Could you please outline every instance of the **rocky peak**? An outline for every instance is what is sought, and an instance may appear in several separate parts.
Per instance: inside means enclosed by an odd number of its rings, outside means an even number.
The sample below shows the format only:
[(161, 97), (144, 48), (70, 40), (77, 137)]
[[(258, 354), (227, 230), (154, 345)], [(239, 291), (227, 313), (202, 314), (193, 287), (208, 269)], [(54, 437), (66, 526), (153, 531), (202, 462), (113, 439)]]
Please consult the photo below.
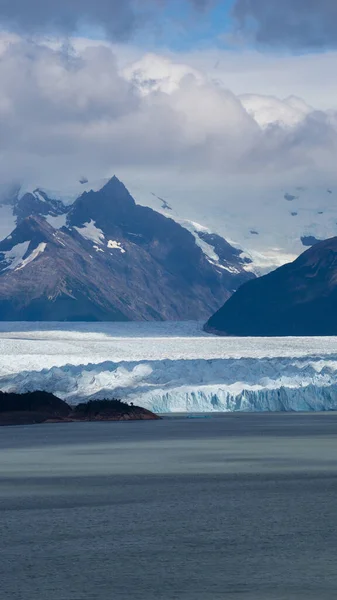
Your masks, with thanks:
[(24, 194), (21, 198), (18, 198), (14, 205), (14, 214), (17, 218), (17, 223), (19, 223), (27, 217), (30, 216), (45, 216), (49, 215), (55, 217), (66, 213), (68, 210), (61, 201), (52, 199), (42, 190), (37, 189), (33, 192)]
[(67, 223), (72, 226), (80, 226), (93, 220), (97, 223), (100, 228), (110, 226), (117, 222), (121, 223), (130, 218), (130, 214), (136, 206), (135, 202), (124, 185), (114, 176), (98, 191), (84, 192), (74, 203), (69, 212)]

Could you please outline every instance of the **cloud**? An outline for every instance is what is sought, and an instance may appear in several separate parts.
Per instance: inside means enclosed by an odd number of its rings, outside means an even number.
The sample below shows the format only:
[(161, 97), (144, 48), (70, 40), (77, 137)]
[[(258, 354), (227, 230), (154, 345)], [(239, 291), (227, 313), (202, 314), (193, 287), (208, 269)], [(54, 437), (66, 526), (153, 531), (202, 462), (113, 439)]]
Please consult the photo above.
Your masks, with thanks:
[[(51, 33), (70, 34), (77, 30), (78, 26), (100, 27), (110, 38), (126, 39), (136, 30), (152, 21), (163, 7), (170, 4), (172, 0), (59, 0), (55, 2), (36, 0), (11, 0), (0, 3), (0, 23), (3, 27), (31, 34)], [(213, 0), (185, 0), (186, 3), (198, 10), (204, 10)]]
[(293, 49), (313, 49), (337, 46), (337, 5), (336, 0), (282, 0), (236, 0), (233, 9), (233, 14), (243, 32), (252, 35), (258, 43), (271, 46), (287, 47)]
[[(293, 96), (304, 98), (307, 103), (321, 109), (327, 110), (333, 107), (337, 108), (337, 91), (334, 78), (330, 75), (334, 70), (337, 59), (337, 51), (298, 54), (294, 54), (275, 52), (260, 52), (255, 49), (220, 49), (212, 47), (205, 49), (194, 49), (184, 53), (168, 54), (171, 60), (189, 65), (195, 69), (207, 74), (209, 78), (219, 82), (222, 87), (226, 87), (239, 95), (251, 93), (282, 98)], [(137, 56), (128, 57), (127, 62), (137, 61)]]
[(77, 52), (71, 47), (54, 47), (13, 38), (6, 44), (0, 45), (0, 181), (20, 179), (39, 185), (58, 187), (60, 182), (76, 178), (83, 174), (93, 179), (115, 172), (122, 175), (125, 170), (150, 173), (152, 177), (179, 171), (192, 181), (204, 173), (205, 179), (234, 178), (239, 183), (259, 175), (264, 183), (278, 179), (286, 180), (299, 169), (305, 170), (312, 176), (323, 172), (335, 177), (334, 157), (337, 150), (337, 120), (335, 111), (315, 111), (299, 98), (284, 99), (258, 94), (237, 95), (187, 64), (151, 53), (121, 69), (112, 48), (107, 45), (83, 46)]
[(270, 96), (263, 96), (256, 94), (244, 94), (239, 97), (242, 104), (248, 113), (253, 116), (254, 120), (262, 127), (267, 127), (273, 123), (277, 123), (291, 127), (295, 126), (303, 121), (307, 115), (308, 115), (314, 110), (309, 106), (300, 98), (291, 96), (283, 100)]

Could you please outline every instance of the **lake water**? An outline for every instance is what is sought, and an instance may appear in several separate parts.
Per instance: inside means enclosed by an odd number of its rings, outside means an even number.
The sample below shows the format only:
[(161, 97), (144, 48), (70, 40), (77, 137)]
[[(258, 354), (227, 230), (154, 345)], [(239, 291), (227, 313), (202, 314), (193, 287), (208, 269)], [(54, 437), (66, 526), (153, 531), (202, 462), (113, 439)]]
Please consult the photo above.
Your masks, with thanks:
[(170, 418), (157, 422), (63, 424), (6, 428), (0, 429), (0, 566), (1, 600), (211, 600), (222, 599), (263, 600), (334, 599), (337, 587), (337, 414), (230, 414), (198, 419)]

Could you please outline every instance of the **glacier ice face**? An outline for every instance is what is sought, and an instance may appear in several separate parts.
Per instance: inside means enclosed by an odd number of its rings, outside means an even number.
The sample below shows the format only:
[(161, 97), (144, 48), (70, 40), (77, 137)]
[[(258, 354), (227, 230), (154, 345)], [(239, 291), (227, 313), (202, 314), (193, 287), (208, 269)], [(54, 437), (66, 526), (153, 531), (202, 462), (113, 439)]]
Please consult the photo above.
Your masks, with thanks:
[(132, 401), (158, 413), (183, 412), (276, 411), (316, 411), (337, 409), (337, 353), (323, 357), (317, 355), (301, 357), (244, 358), (156, 360), (112, 362), (108, 361), (99, 364), (77, 365), (66, 365), (40, 371), (27, 371), (0, 377), (0, 386), (3, 391), (16, 391), (23, 392), (41, 389), (51, 392), (74, 404), (86, 398), (106, 398), (117, 397)]
[(336, 410), (337, 406), (337, 338), (224, 338), (204, 334), (201, 323), (138, 323), (0, 323), (0, 390), (23, 391), (45, 389), (73, 403), (89, 398), (119, 397), (159, 412), (187, 412)]

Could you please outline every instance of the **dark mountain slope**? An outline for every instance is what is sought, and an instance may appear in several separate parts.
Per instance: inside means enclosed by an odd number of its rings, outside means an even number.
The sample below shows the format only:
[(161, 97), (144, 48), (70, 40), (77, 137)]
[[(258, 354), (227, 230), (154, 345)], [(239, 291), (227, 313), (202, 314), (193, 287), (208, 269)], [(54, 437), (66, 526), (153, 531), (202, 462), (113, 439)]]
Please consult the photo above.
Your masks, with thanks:
[[(114, 176), (99, 192), (84, 193), (74, 204), (68, 216), (68, 226), (75, 226), (80, 227), (93, 220), (96, 226), (104, 232), (106, 238), (110, 238), (121, 241), (126, 240), (145, 250), (155, 260), (164, 267), (166, 271), (179, 278), (184, 287), (196, 284), (208, 285), (216, 296), (223, 293), (227, 296), (242, 283), (254, 276), (244, 270), (245, 260), (241, 261), (239, 269), (234, 273), (211, 264), (195, 241), (194, 237), (189, 231), (173, 220), (147, 207), (137, 205), (125, 186)], [(237, 262), (237, 250), (233, 249)]]
[(32, 216), (48, 216), (56, 217), (66, 213), (69, 209), (64, 206), (62, 202), (58, 200), (50, 199), (44, 191), (36, 189), (34, 193), (27, 193), (16, 200), (13, 206), (13, 214), (16, 216), (18, 224), (27, 217)]
[(267, 275), (244, 284), (207, 323), (205, 327), (208, 331), (224, 335), (253, 336), (292, 336), (337, 335), (337, 237), (318, 243), (308, 250), (292, 263), (286, 265)]

